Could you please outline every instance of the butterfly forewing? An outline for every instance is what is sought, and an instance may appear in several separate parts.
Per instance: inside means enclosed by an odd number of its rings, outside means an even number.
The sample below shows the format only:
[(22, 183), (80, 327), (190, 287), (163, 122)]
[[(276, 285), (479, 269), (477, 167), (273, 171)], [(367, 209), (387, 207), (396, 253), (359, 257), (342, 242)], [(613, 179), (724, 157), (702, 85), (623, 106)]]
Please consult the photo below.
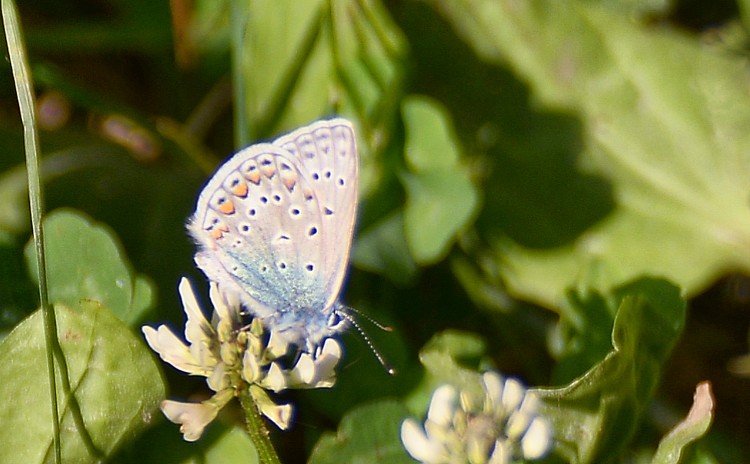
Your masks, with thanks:
[(323, 238), (325, 274), (325, 283), (328, 293), (326, 306), (332, 305), (337, 298), (346, 271), (356, 213), (357, 198), (358, 160), (355, 137), (352, 124), (342, 118), (326, 121), (320, 121), (295, 131), (278, 139), (272, 143), (283, 148), (297, 158), (302, 166), (302, 175), (307, 178), (319, 200), (319, 205), (323, 223)]
[(299, 161), (281, 148), (271, 144), (258, 144), (241, 151), (222, 166), (201, 193), (196, 213), (189, 227), (194, 237), (204, 248), (196, 257), (198, 264), (211, 280), (222, 283), (224, 287), (234, 287), (241, 295), (250, 309), (262, 316), (288, 311), (321, 310), (327, 299), (323, 274), (320, 269), (323, 265), (323, 221), (318, 196), (304, 176)]

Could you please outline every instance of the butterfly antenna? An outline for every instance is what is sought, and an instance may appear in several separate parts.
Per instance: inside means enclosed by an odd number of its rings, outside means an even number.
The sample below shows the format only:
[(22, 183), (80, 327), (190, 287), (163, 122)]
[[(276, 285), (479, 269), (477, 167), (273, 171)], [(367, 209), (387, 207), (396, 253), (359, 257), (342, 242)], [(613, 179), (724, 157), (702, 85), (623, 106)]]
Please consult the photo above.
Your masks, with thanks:
[[(383, 325), (369, 316), (353, 308), (347, 306), (346, 309), (369, 321), (369, 322), (377, 327), (382, 330), (388, 332), (393, 332), (394, 329), (392, 327)], [(362, 335), (364, 336), (364, 332)], [(352, 319), (347, 319), (350, 320)], [(355, 325), (356, 328), (356, 324)], [(358, 328), (359, 331), (359, 327)]]
[[(371, 340), (352, 315), (344, 311), (337, 312), (350, 323), (351, 323), (363, 338), (365, 342), (383, 368), (391, 375), (396, 375), (396, 370), (389, 364), (375, 347)], [(375, 325), (383, 330), (390, 332), (394, 329), (390, 327), (384, 326), (371, 319), (371, 318), (349, 307), (345, 308), (354, 312), (361, 316), (363, 316)]]

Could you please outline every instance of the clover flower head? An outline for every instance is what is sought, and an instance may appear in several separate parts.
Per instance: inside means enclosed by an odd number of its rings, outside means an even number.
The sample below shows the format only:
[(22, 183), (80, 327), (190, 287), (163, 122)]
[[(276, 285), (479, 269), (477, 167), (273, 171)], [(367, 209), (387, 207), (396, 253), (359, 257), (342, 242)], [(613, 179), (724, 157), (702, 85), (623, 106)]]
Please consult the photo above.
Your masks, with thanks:
[[(184, 333), (187, 344), (163, 324), (155, 329), (149, 326), (141, 327), (147, 343), (166, 362), (187, 374), (206, 377), (208, 386), (217, 394), (200, 403), (189, 403), (167, 400), (162, 402), (161, 409), (168, 419), (181, 425), (184, 440), (193, 441), (199, 439), (205, 428), (231, 399), (244, 389), (248, 389), (261, 413), (283, 430), (289, 427), (293, 410), (290, 404), (276, 404), (266, 390), (276, 392), (293, 388), (328, 388), (335, 384), (335, 367), (341, 357), (341, 348), (336, 340), (329, 338), (313, 353), (298, 353), (298, 349), (273, 332), (267, 333), (260, 319), (256, 318), (246, 325), (243, 321), (240, 303), (236, 295), (223, 293), (216, 282), (210, 282), (210, 299), (214, 309), (211, 323), (207, 320), (197, 301), (191, 283), (184, 277), (179, 284), (179, 291), (187, 319)], [(290, 368), (288, 361), (296, 355), (296, 362)]]
[(426, 464), (448, 464), (458, 462), (465, 462), (473, 464), (505, 464), (517, 459), (534, 460), (545, 456), (552, 446), (552, 427), (548, 420), (537, 414), (539, 400), (533, 393), (528, 391), (515, 378), (504, 379), (496, 372), (485, 372), (482, 377), (482, 395), (466, 390), (460, 391), (451, 385), (441, 385), (433, 393), (424, 426), (409, 417), (401, 425), (401, 439), (408, 453), (416, 460)]

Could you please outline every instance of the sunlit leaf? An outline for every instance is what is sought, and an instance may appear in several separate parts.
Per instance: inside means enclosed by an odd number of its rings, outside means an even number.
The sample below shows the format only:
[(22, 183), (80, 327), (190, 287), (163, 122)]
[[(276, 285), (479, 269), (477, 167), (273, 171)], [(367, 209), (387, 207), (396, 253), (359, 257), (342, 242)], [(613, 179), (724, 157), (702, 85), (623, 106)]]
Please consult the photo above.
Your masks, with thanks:
[(415, 261), (421, 264), (432, 264), (444, 258), (458, 231), (466, 227), (475, 214), (479, 200), (479, 193), (469, 177), (468, 169), (461, 164), (459, 147), (447, 111), (436, 101), (421, 97), (410, 97), (403, 102), (403, 113), (406, 131), (405, 156), (409, 172), (400, 175), (408, 196), (404, 212), (404, 223), (406, 239)]
[[(113, 233), (101, 224), (95, 224), (81, 214), (70, 210), (59, 210), (47, 216), (44, 221), (47, 259), (47, 274), (50, 301), (75, 307), (83, 300), (95, 300), (111, 310), (123, 321), (130, 324), (135, 324), (151, 304), (153, 292), (151, 284), (143, 276), (135, 275), (129, 267), (121, 247)], [(34, 278), (37, 279), (35, 249), (30, 241), (26, 248), (27, 262)]]
[[(518, 230), (510, 241), (498, 231), (492, 231), (493, 251), (504, 264), (506, 281), (514, 293), (554, 307), (567, 289), (592, 265), (600, 269), (602, 291), (642, 274), (664, 276), (684, 287), (690, 295), (702, 289), (727, 268), (750, 269), (750, 209), (747, 204), (750, 191), (750, 104), (745, 59), (714, 50), (674, 30), (645, 27), (621, 12), (602, 6), (599, 2), (499, 1), (467, 0), (455, 2), (431, 1), (482, 60), (509, 68), (529, 86), (535, 107), (565, 113), (580, 120), (581, 130), (577, 166), (582, 175), (596, 175), (610, 183), (614, 196), (614, 210), (568, 243), (550, 248), (530, 246)], [(576, 214), (558, 218), (558, 230), (570, 230)], [(578, 199), (583, 215), (592, 200), (584, 190)], [(523, 136), (545, 138), (547, 128), (540, 126)], [(501, 146), (513, 148), (513, 134)], [(527, 204), (529, 212), (546, 206)], [(534, 171), (522, 174), (533, 182)]]
[[(143, 342), (108, 309), (91, 300), (82, 300), (71, 308), (60, 304), (55, 307), (60, 347), (64, 356), (65, 370), (56, 369), (60, 410), (63, 462), (96, 463), (113, 453), (119, 445), (139, 433), (159, 414), (158, 405), (165, 395), (165, 387), (156, 361)], [(52, 426), (45, 354), (44, 332), (41, 312), (37, 311), (14, 329), (0, 346), (0, 366), (5, 380), (0, 384), (0, 394), (5, 399), (0, 406), (0, 429), (1, 433), (0, 462), (49, 463), (52, 446)], [(74, 396), (67, 398), (62, 388), (61, 372), (67, 375)]]
[(547, 401), (543, 413), (552, 421), (561, 452), (573, 463), (592, 463), (619, 454), (632, 437), (657, 385), (662, 367), (683, 329), (686, 308), (677, 288), (663, 280), (643, 279), (629, 284), (618, 290), (616, 298), (621, 299), (612, 330), (612, 350), (599, 362), (566, 386), (556, 389), (539, 389), (538, 394)]

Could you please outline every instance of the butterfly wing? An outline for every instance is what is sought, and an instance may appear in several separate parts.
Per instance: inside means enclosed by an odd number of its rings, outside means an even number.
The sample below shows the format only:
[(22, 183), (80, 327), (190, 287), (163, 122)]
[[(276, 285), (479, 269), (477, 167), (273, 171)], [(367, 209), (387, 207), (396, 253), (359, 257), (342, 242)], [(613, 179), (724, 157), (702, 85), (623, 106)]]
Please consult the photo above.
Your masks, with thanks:
[(188, 224), (188, 229), (200, 247), (195, 260), (208, 278), (219, 283), (223, 290), (237, 291), (246, 306), (258, 316), (279, 318), (282, 314), (303, 311), (323, 311), (326, 300), (324, 276), (321, 271), (325, 261), (323, 232), (324, 222), (321, 214), (320, 197), (303, 174), (304, 169), (299, 161), (284, 149), (273, 144), (257, 144), (240, 151), (219, 169), (200, 194), (195, 214)]
[(243, 304), (275, 330), (286, 333), (299, 345), (312, 349), (325, 337), (341, 329), (343, 325), (331, 317), (346, 270), (356, 211), (358, 159), (353, 129), (347, 120), (335, 119), (328, 121), (320, 121), (299, 129), (270, 143), (253, 145), (239, 152), (220, 167), (200, 194), (195, 214), (188, 223), (188, 230), (199, 245), (195, 260), (210, 280), (218, 282), (223, 290), (238, 293)]
[(322, 242), (324, 249), (323, 259), (325, 288), (327, 293), (326, 308), (331, 307), (338, 297), (347, 267), (356, 215), (358, 183), (358, 155), (353, 127), (349, 121), (342, 119), (334, 119), (316, 122), (277, 139), (273, 143), (293, 155), (302, 166), (302, 173), (312, 187), (318, 198), (323, 227)]

